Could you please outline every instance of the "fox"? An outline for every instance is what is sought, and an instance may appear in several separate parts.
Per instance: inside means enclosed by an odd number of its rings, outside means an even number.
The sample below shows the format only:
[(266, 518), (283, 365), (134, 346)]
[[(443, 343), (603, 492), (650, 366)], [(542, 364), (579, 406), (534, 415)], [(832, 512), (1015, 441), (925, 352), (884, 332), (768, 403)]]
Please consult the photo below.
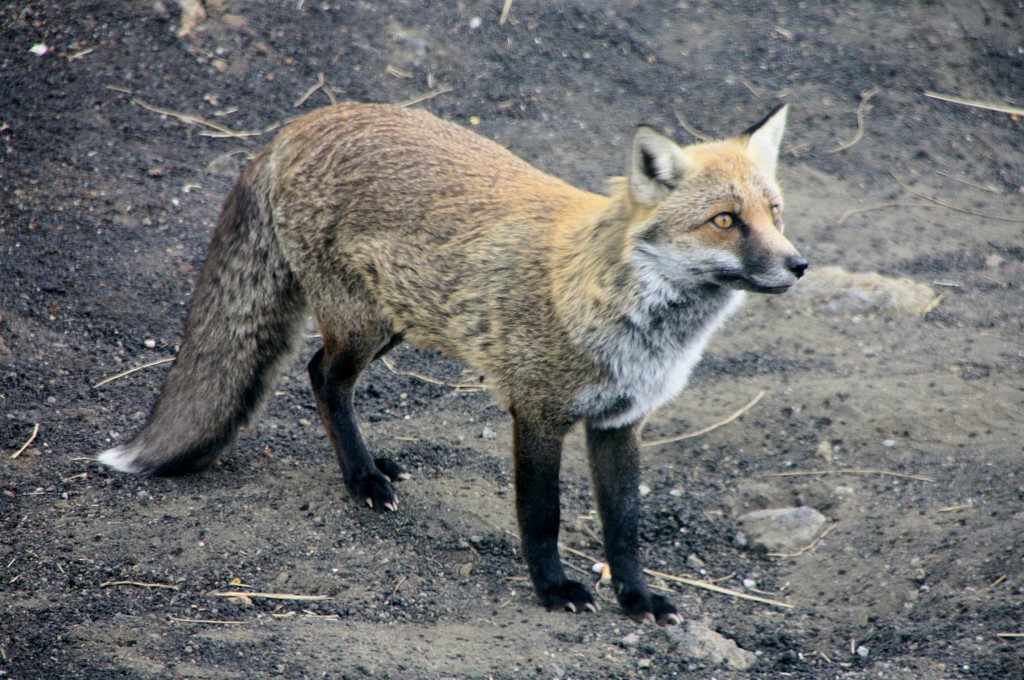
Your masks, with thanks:
[(479, 372), (511, 415), (515, 509), (523, 557), (539, 602), (550, 610), (595, 611), (598, 605), (587, 586), (566, 577), (558, 552), (560, 520), (559, 480), (564, 436), (577, 424), (583, 425), (592, 489), (603, 533), (605, 555), (620, 608), (633, 619), (674, 626), (682, 620), (670, 600), (649, 590), (639, 555), (640, 474), (639, 431), (648, 415), (682, 391), (711, 337), (750, 292), (778, 295), (802, 277), (809, 264), (783, 234), (783, 200), (775, 176), (788, 110), (784, 104), (735, 137), (682, 146), (647, 124), (633, 130), (623, 176), (611, 178), (606, 195), (581, 190), (530, 165), (501, 145), (423, 110), (379, 104), (338, 103), (292, 121), (243, 171), (224, 203), (187, 315), (184, 339), (145, 425), (130, 441), (100, 453), (99, 462), (124, 472), (151, 476), (198, 472), (235, 445), (241, 428), (253, 422), (281, 372), (295, 356), (304, 323), (311, 312), (323, 342), (307, 365), (316, 403), (350, 498), (379, 512), (398, 510), (395, 483), (409, 477), (397, 461), (371, 455), (360, 431), (353, 399), (357, 379), (370, 364), (404, 342), (458, 359)]

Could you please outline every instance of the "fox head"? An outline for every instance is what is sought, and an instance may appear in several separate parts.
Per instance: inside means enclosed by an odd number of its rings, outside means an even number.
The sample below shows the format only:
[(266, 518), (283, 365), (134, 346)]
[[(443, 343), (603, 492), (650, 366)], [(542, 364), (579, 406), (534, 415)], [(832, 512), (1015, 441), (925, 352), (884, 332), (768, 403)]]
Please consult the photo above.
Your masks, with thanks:
[(706, 284), (762, 293), (782, 293), (802, 276), (808, 264), (783, 234), (783, 199), (774, 177), (786, 119), (785, 104), (735, 138), (682, 147), (649, 126), (639, 126), (635, 132), (627, 168), (627, 191), (633, 229), (633, 260), (645, 282), (668, 293)]

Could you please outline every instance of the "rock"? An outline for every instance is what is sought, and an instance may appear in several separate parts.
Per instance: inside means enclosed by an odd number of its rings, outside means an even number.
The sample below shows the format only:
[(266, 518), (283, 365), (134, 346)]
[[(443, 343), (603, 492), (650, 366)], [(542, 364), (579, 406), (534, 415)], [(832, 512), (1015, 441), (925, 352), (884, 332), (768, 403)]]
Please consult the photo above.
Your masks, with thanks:
[(782, 553), (795, 552), (806, 546), (815, 538), (826, 521), (825, 516), (813, 508), (806, 506), (792, 508), (779, 508), (753, 511), (739, 517), (737, 521), (739, 531), (735, 540), (735, 545), (759, 552)]
[(816, 449), (816, 455), (829, 462), (833, 461), (834, 451), (832, 444), (826, 440), (821, 440)]
[(497, 435), (491, 428), (485, 426), (480, 434), (480, 438), (486, 440), (495, 440)]
[(670, 627), (664, 629), (667, 636), (673, 644), (673, 652), (686, 659), (726, 665), (733, 669), (743, 671), (750, 669), (757, 660), (756, 654), (741, 648), (732, 640), (725, 637), (711, 629), (709, 620), (687, 622), (686, 626)]
[(619, 645), (624, 648), (630, 648), (635, 647), (639, 644), (640, 640), (640, 635), (635, 632), (626, 635), (619, 640)]
[(786, 304), (805, 304), (814, 309), (837, 315), (848, 316), (863, 314), (877, 314), (892, 317), (919, 315), (932, 305), (936, 297), (931, 287), (907, 278), (896, 278), (884, 276), (875, 272), (851, 273), (839, 267), (832, 266), (810, 270), (800, 283), (787, 296)]

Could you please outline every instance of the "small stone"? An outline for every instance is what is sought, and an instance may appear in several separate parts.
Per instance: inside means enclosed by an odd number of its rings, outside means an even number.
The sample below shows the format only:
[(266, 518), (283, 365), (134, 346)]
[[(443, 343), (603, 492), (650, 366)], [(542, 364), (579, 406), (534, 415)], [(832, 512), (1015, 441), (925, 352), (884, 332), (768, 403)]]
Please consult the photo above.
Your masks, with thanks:
[(693, 569), (703, 569), (706, 567), (706, 563), (698, 556), (692, 553), (687, 556), (686, 562), (687, 566)]
[(787, 553), (802, 549), (813, 540), (827, 520), (820, 512), (808, 506), (792, 508), (779, 508), (753, 511), (740, 516), (737, 521), (739, 532), (734, 540), (737, 546), (744, 547), (760, 552), (779, 553)]
[(156, 346), (156, 341), (153, 339), (145, 339), (143, 343), (146, 348), (151, 349), (155, 348)]
[(757, 580), (746, 578), (742, 581), (744, 588), (749, 589), (755, 589), (757, 586)]
[(651, 660), (647, 658), (642, 658), (637, 661), (637, 667), (641, 669), (645, 669), (649, 668), (652, 664)]
[(986, 257), (985, 266), (990, 269), (997, 269), (1005, 263), (1005, 258), (997, 254), (993, 253)]
[(469, 24), (470, 28), (474, 30), (478, 28), (482, 25), (482, 20), (479, 16), (475, 16), (470, 19)]
[(211, 64), (218, 72), (223, 73), (227, 71), (229, 67), (228, 62), (224, 59), (220, 58), (216, 58), (211, 61)]
[(896, 445), (896, 441), (892, 439), (886, 439), (882, 441), (882, 446), (888, 448), (894, 448)]
[(496, 433), (490, 428), (485, 426), (480, 434), (480, 438), (486, 440), (496, 440)]
[(625, 648), (635, 647), (639, 644), (640, 640), (640, 635), (635, 632), (628, 634), (619, 640), (619, 645)]
[(298, 421), (299, 425), (304, 426), (309, 426), (311, 423), (311, 421), (305, 418), (300, 418)]
[(816, 449), (816, 455), (828, 462), (833, 461), (834, 450), (830, 442), (826, 440), (822, 440), (818, 445)]
[(757, 662), (757, 654), (741, 648), (732, 640), (711, 629), (709, 620), (687, 622), (685, 626), (672, 626), (664, 629), (665, 634), (673, 644), (673, 652), (683, 658), (698, 661), (704, 661), (716, 665), (725, 664), (732, 669), (742, 671), (750, 669)]
[(652, 489), (649, 485), (645, 484), (640, 484), (638, 488), (641, 497), (644, 497), (650, 494)]
[(869, 655), (869, 649), (863, 645), (859, 645), (856, 649), (856, 654), (862, 658), (867, 658)]

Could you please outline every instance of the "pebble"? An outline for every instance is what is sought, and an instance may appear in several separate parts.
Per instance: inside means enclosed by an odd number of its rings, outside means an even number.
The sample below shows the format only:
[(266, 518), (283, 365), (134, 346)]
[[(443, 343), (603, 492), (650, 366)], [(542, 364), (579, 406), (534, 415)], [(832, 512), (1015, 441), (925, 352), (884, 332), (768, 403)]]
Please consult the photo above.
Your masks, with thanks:
[(820, 512), (808, 505), (794, 508), (780, 508), (761, 510), (746, 513), (737, 519), (739, 530), (734, 540), (738, 547), (747, 548), (757, 552), (788, 553), (797, 551), (811, 543), (827, 520)]
[(673, 644), (675, 653), (684, 658), (697, 661), (704, 661), (714, 665), (726, 664), (731, 669), (743, 671), (750, 669), (757, 662), (757, 655), (738, 646), (734, 640), (725, 637), (711, 629), (709, 621), (688, 621), (685, 626), (673, 626), (664, 629), (666, 635)]
[(490, 428), (485, 426), (480, 434), (480, 438), (486, 440), (496, 440), (496, 433)]
[(619, 640), (619, 645), (625, 648), (629, 648), (634, 647), (638, 645), (640, 641), (640, 635), (634, 632), (626, 635)]
[(816, 455), (828, 462), (833, 461), (834, 450), (830, 442), (826, 440), (822, 440), (818, 445), (816, 449)]
[(143, 343), (146, 348), (152, 349), (156, 347), (156, 340), (151, 338), (146, 338)]

